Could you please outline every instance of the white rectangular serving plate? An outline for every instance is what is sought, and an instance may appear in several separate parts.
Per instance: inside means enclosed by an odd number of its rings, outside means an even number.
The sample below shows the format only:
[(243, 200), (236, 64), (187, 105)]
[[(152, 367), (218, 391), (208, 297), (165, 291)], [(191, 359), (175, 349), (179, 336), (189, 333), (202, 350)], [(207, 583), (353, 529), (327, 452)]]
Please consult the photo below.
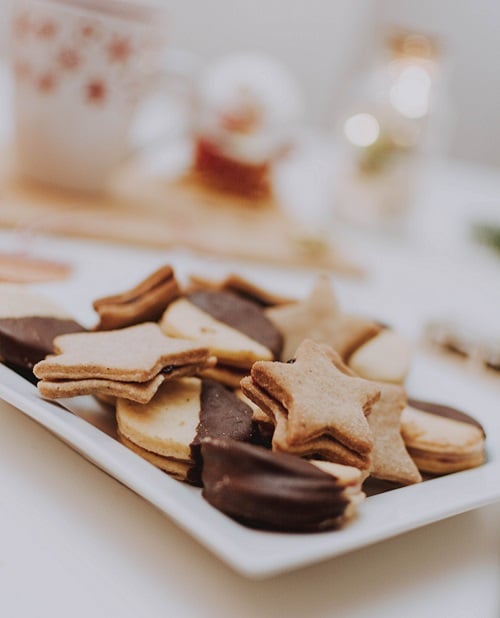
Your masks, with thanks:
[[(150, 502), (236, 571), (248, 577), (263, 578), (343, 554), (460, 513), (500, 500), (500, 378), (488, 381), (440, 358), (416, 353), (407, 384), (408, 393), (412, 396), (458, 407), (476, 417), (485, 427), (487, 434), (488, 462), (479, 468), (434, 479), (367, 498), (360, 506), (358, 516), (341, 530), (315, 534), (291, 534), (257, 531), (244, 527), (213, 508), (202, 498), (200, 490), (173, 480), (114, 439), (111, 414), (92, 397), (65, 399), (62, 405), (42, 399), (33, 385), (0, 363), (0, 397), (45, 427), (97, 466)], [(198, 258), (182, 252), (143, 251), (84, 242), (51, 239), (45, 247), (54, 259), (72, 259), (74, 274), (69, 280), (35, 286), (38, 291), (51, 297), (84, 324), (92, 324), (96, 317), (91, 304), (92, 299), (128, 288), (131, 281), (136, 282), (161, 264), (171, 263), (180, 277), (195, 273), (218, 278), (234, 266)], [(285, 296), (303, 296), (311, 282), (311, 275), (253, 267), (241, 270), (269, 289), (277, 288)], [(367, 296), (364, 305), (375, 308), (374, 287), (360, 284), (358, 292)], [(418, 322), (417, 316), (404, 313), (409, 328)], [(382, 310), (379, 315), (390, 323), (401, 314), (386, 316)]]
[(97, 466), (149, 501), (236, 571), (248, 577), (263, 578), (346, 553), (445, 518), (500, 500), (500, 416), (497, 412), (498, 391), (472, 381), (464, 382), (454, 368), (439, 360), (417, 357), (408, 388), (413, 395), (455, 405), (470, 411), (484, 424), (488, 435), (488, 462), (479, 468), (426, 481), (420, 484), (394, 490), (367, 498), (360, 507), (358, 516), (340, 530), (314, 534), (271, 533), (249, 529), (231, 520), (204, 501), (199, 490), (172, 479), (125, 447), (107, 433), (85, 419), (91, 418), (94, 423), (102, 415), (111, 414), (90, 397), (64, 400), (64, 405), (71, 409), (72, 413), (58, 404), (41, 399), (36, 387), (5, 366), (0, 365), (0, 397), (45, 427)]

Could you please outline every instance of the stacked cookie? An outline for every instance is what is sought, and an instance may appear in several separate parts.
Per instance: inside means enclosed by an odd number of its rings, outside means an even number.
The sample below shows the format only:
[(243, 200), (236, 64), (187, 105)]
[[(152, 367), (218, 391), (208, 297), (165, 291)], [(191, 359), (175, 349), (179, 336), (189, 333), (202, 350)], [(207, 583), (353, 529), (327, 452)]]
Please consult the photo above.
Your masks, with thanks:
[(166, 306), (180, 294), (180, 289), (173, 270), (171, 266), (165, 265), (155, 271), (145, 279), (129, 290), (119, 294), (104, 297), (94, 300), (93, 307), (99, 316), (99, 320), (95, 330), (111, 330), (125, 327), (147, 321), (157, 321), (161, 316)]
[(208, 348), (189, 342), (165, 336), (156, 323), (145, 322), (134, 326), (112, 331), (77, 333), (56, 337), (53, 342), (55, 354), (36, 364), (33, 371), (39, 380), (38, 389), (43, 396), (50, 399), (90, 394), (108, 397), (122, 397), (132, 401), (148, 403), (163, 382), (188, 375), (194, 375), (213, 363)]
[(370, 469), (370, 455), (373, 445), (366, 416), (380, 396), (378, 388), (367, 381), (346, 375), (336, 368), (326, 349), (311, 340), (305, 340), (299, 345), (293, 363), (259, 361), (252, 366), (251, 377), (243, 378), (241, 385), (243, 393), (255, 403), (269, 416), (275, 426), (272, 443), (273, 449), (302, 456), (320, 456), (326, 460), (341, 462), (363, 469)]
[[(203, 487), (203, 496), (217, 508), (247, 525), (283, 530), (304, 531), (332, 529), (352, 517), (364, 496), (363, 489), (372, 478), (397, 486), (420, 482), (423, 475), (443, 474), (479, 465), (484, 461), (484, 430), (465, 415), (411, 399), (408, 405), (404, 382), (410, 366), (411, 349), (397, 333), (376, 321), (341, 310), (327, 277), (319, 277), (309, 296), (301, 302), (282, 297), (234, 274), (218, 282), (194, 276), (187, 287), (180, 286), (171, 267), (166, 265), (123, 293), (94, 300), (98, 321), (90, 332), (39, 299), (22, 297), (26, 290), (8, 288), (0, 299), (0, 356), (12, 363), (30, 357), (23, 367), (37, 377), (39, 394), (50, 399), (90, 394), (111, 403), (116, 413), (118, 435), (123, 444), (176, 479)], [(32, 308), (30, 316), (18, 309), (28, 303)]]
[(0, 283), (0, 360), (1, 360), (29, 378), (33, 379), (32, 372), (33, 366), (47, 355), (53, 353), (53, 339), (60, 334), (84, 331), (83, 327), (77, 322), (59, 305), (21, 285), (6, 283)]
[(479, 466), (485, 462), (485, 432), (483, 427), (471, 416), (454, 408), (414, 399), (410, 399), (408, 407), (403, 411), (401, 427), (402, 434), (409, 452), (420, 470), (425, 473), (433, 475), (445, 474), (459, 471)]
[(259, 406), (274, 426), (272, 449), (306, 457), (320, 457), (325, 460), (354, 466), (371, 476), (403, 484), (421, 481), (420, 474), (405, 448), (399, 429), (400, 415), (406, 403), (404, 389), (395, 385), (372, 382), (358, 377), (343, 363), (339, 355), (327, 346), (305, 339), (298, 347), (293, 363), (259, 362), (254, 364), (250, 377), (244, 378), (241, 383), (243, 393)]

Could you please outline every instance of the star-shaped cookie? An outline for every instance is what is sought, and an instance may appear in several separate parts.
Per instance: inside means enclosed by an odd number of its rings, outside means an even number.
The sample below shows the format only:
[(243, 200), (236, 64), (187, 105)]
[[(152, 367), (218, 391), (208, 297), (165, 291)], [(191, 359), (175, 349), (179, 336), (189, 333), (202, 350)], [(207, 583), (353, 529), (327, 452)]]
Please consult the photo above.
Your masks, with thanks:
[(260, 406), (258, 415), (254, 414), (254, 421), (272, 428), (271, 435), (271, 445), (273, 450), (290, 453), (304, 458), (319, 457), (327, 461), (354, 466), (359, 469), (367, 471), (371, 465), (371, 452), (359, 453), (345, 446), (327, 434), (299, 444), (292, 445), (288, 442), (287, 435), (288, 414), (286, 409), (276, 400), (267, 394), (254, 383), (250, 377), (245, 377), (241, 382), (242, 390), (253, 404)]
[[(378, 386), (363, 379), (346, 375), (335, 366), (323, 346), (311, 340), (305, 340), (300, 345), (292, 363), (260, 361), (253, 365), (251, 375), (252, 385), (286, 411), (286, 443), (292, 448), (320, 438), (330, 437), (345, 447), (358, 453), (365, 454), (371, 451), (373, 444), (371, 433), (365, 415), (369, 413), (371, 406), (378, 400), (380, 393)], [(252, 388), (245, 388), (245, 382), (242, 381), (243, 391), (252, 399)], [(275, 413), (275, 422), (279, 420)]]
[(156, 323), (147, 322), (122, 329), (110, 331), (77, 333), (56, 337), (53, 344), (56, 354), (38, 363), (33, 370), (39, 379), (71, 379), (87, 377), (143, 382), (152, 378), (168, 365), (176, 366), (203, 362), (210, 358), (208, 348), (189, 341), (167, 337)]
[[(377, 385), (380, 390), (380, 399), (371, 407), (371, 411), (368, 417), (368, 422), (374, 441), (370, 464), (370, 475), (375, 478), (402, 484), (410, 484), (421, 481), (422, 479), (417, 467), (407, 451), (401, 432), (401, 415), (408, 402), (404, 387), (378, 381), (373, 383)], [(358, 376), (351, 367), (346, 365), (335, 351), (326, 346), (322, 346), (325, 352), (337, 368), (343, 373), (350, 376)]]
[(370, 473), (372, 477), (401, 484), (410, 484), (420, 482), (422, 478), (417, 467), (407, 451), (401, 432), (401, 414), (407, 403), (406, 391), (403, 387), (386, 383), (377, 383), (381, 393), (380, 400), (373, 405), (368, 421), (373, 436), (374, 444), (372, 455), (372, 463)]
[(293, 357), (298, 346), (306, 338), (327, 344), (336, 350), (343, 359), (347, 358), (355, 349), (380, 332), (381, 327), (375, 323), (358, 316), (346, 313), (340, 309), (327, 276), (321, 275), (308, 296), (304, 301), (270, 308), (266, 310), (266, 314), (275, 325), (280, 329), (284, 336), (284, 346), (281, 358), (286, 361)]
[(143, 403), (149, 401), (163, 382), (182, 376), (195, 375), (214, 364), (215, 360), (207, 348), (192, 342), (166, 337), (156, 323), (146, 322), (141, 324), (113, 331), (86, 332), (56, 337), (54, 344), (55, 354), (36, 364), (34, 368), (35, 375), (42, 380), (38, 384), (39, 392), (45, 397), (53, 399), (88, 394), (98, 394), (129, 399)]

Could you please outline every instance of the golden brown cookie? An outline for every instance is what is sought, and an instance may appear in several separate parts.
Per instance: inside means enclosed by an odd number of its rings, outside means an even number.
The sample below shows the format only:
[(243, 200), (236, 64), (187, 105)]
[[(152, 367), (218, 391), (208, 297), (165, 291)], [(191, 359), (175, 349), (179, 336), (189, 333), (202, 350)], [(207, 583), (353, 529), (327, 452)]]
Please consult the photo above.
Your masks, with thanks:
[(149, 400), (162, 382), (186, 375), (194, 375), (214, 364), (208, 348), (193, 343), (165, 336), (156, 323), (147, 322), (141, 324), (113, 331), (87, 332), (61, 336), (54, 340), (55, 355), (46, 358), (35, 366), (34, 373), (42, 381), (37, 385), (41, 393), (49, 398), (101, 393), (105, 395), (120, 396), (140, 401)]
[(411, 362), (411, 346), (401, 335), (389, 329), (383, 329), (381, 332), (356, 349), (348, 359), (348, 365), (358, 375), (366, 379), (382, 382), (397, 383), (403, 383), (408, 373)]
[(266, 314), (281, 331), (284, 337), (284, 345), (281, 359), (286, 361), (293, 357), (298, 346), (306, 338), (320, 343), (324, 343), (335, 349), (343, 359), (347, 359), (353, 351), (380, 332), (382, 326), (358, 316), (344, 313), (339, 307), (327, 276), (320, 276), (308, 297), (304, 301), (271, 308), (266, 310)]
[(118, 399), (116, 411), (119, 434), (129, 443), (134, 444), (134, 450), (154, 464), (178, 478), (195, 484), (199, 483), (202, 463), (199, 450), (201, 441), (207, 437), (217, 438), (222, 437), (238, 440), (249, 441), (252, 434), (252, 411), (247, 405), (222, 385), (211, 380), (192, 378), (185, 378), (163, 384), (149, 403), (142, 405), (126, 400)]
[[(373, 447), (371, 432), (365, 417), (381, 395), (378, 386), (363, 379), (346, 375), (336, 367), (323, 346), (310, 340), (304, 340), (298, 349), (292, 363), (258, 361), (253, 365), (250, 378), (244, 378), (241, 383), (242, 391), (274, 419), (277, 428), (280, 423), (280, 428), (273, 438), (273, 442), (279, 439), (279, 450), (307, 448), (317, 440), (332, 442), (331, 453), (342, 451), (357, 454), (364, 468), (368, 465), (369, 456)], [(331, 459), (340, 463), (346, 463), (341, 459)]]
[(173, 302), (166, 310), (160, 322), (160, 326), (166, 334), (199, 342), (200, 345), (206, 345), (217, 358), (217, 365), (203, 374), (233, 388), (238, 388), (240, 380), (249, 373), (251, 366), (256, 360), (277, 358), (282, 349), (282, 335), (265, 315), (262, 307), (255, 303), (232, 293), (212, 290), (199, 290)]
[(201, 373), (202, 376), (208, 378), (213, 379), (233, 389), (238, 389), (242, 378), (249, 374), (250, 369), (246, 368), (242, 369), (237, 367), (231, 367), (217, 362), (216, 366), (203, 370)]
[(159, 320), (167, 305), (180, 294), (180, 289), (171, 266), (165, 265), (154, 272), (134, 287), (120, 294), (97, 299), (93, 302), (93, 306), (100, 318), (95, 330), (111, 330), (133, 325), (143, 322)]
[[(381, 392), (380, 399), (372, 406), (370, 414), (367, 418), (374, 442), (371, 455), (370, 470), (370, 477), (400, 484), (409, 484), (422, 481), (421, 476), (415, 464), (408, 453), (401, 435), (401, 414), (407, 403), (406, 391), (403, 387), (382, 382), (376, 382)], [(326, 346), (322, 346), (329, 358), (340, 371), (349, 376), (357, 376), (353, 369), (346, 365), (335, 351)]]
[(194, 275), (190, 275), (190, 291), (201, 289), (207, 289), (215, 291), (227, 291), (235, 293), (242, 297), (250, 300), (256, 302), (263, 307), (267, 307), (291, 303), (296, 301), (296, 299), (278, 294), (238, 274), (232, 273), (221, 280), (213, 280), (202, 276)]
[(257, 303), (230, 292), (224, 291), (217, 292), (200, 290), (191, 294), (187, 297), (190, 302), (215, 319), (240, 332), (264, 346), (270, 349), (275, 359), (279, 358), (282, 349), (283, 339), (281, 332), (273, 324), (265, 314), (262, 307)]
[(402, 387), (397, 385), (382, 383), (378, 383), (381, 393), (380, 399), (373, 406), (368, 419), (368, 423), (372, 432), (374, 443), (370, 475), (375, 478), (405, 485), (420, 482), (422, 479), (417, 467), (408, 452), (401, 434), (401, 415), (407, 403), (406, 390)]
[(270, 350), (261, 344), (233, 328), (217, 320), (193, 304), (187, 298), (182, 298), (175, 301), (168, 307), (161, 320), (160, 325), (163, 332), (168, 336), (196, 342), (202, 346), (208, 347), (222, 365), (248, 369), (256, 360), (273, 358)]
[(241, 383), (242, 390), (254, 403), (260, 405), (261, 414), (254, 414), (254, 420), (260, 432), (267, 436), (273, 450), (291, 454), (306, 458), (320, 457), (327, 461), (338, 462), (367, 471), (371, 465), (371, 452), (360, 453), (342, 444), (327, 434), (295, 444), (290, 444), (287, 437), (288, 415), (286, 408), (260, 388), (249, 378), (245, 378)]
[(452, 407), (409, 399), (409, 406), (402, 412), (402, 435), (407, 449), (420, 471), (430, 474), (437, 475), (460, 471), (482, 465), (486, 461), (485, 448), (485, 432), (482, 426), (474, 419), (468, 415)]
[(122, 443), (138, 455), (156, 467), (164, 471), (177, 480), (182, 481), (186, 481), (193, 463), (175, 459), (172, 457), (166, 457), (143, 448), (139, 446), (118, 431), (117, 435)]
[(108, 398), (108, 402), (118, 397), (127, 398), (134, 401), (145, 403), (149, 401), (157, 391), (159, 387), (165, 380), (166, 376), (160, 373), (145, 382), (138, 382), (111, 380), (99, 378), (95, 378), (68, 380), (42, 380), (37, 384), (40, 394), (47, 399), (56, 399), (86, 395), (90, 394), (103, 397)]

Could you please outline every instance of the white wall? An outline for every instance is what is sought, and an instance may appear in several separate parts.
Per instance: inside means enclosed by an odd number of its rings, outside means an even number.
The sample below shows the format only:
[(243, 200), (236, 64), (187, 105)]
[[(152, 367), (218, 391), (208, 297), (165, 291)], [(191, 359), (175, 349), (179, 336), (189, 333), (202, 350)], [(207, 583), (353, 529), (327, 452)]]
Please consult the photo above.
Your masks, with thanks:
[(442, 39), (450, 70), (450, 90), (456, 117), (456, 126), (452, 137), (451, 152), (457, 156), (500, 166), (500, 1), (494, 0), (380, 0), (381, 11), (377, 12), (379, 23), (396, 23), (434, 33)]
[(305, 92), (311, 121), (320, 122), (337, 109), (348, 82), (348, 76), (371, 57), (378, 38), (386, 25), (401, 25), (436, 34), (443, 43), (449, 75), (449, 88), (455, 124), (449, 147), (450, 154), (461, 158), (500, 166), (500, 2), (495, 0), (254, 0), (181, 0), (173, 6), (173, 37), (175, 44), (195, 50), (207, 58), (236, 49), (257, 48), (269, 51), (288, 63), (299, 79)]
[(12, 1), (13, 0), (0, 0), (0, 55), (5, 53), (7, 45), (6, 46), (7, 28), (7, 19), (8, 9)]
[[(500, 71), (500, 2), (496, 0), (174, 0), (172, 4), (171, 42), (173, 46), (194, 51), (206, 60), (231, 51), (257, 49), (271, 53), (286, 63), (294, 71), (305, 93), (309, 122), (320, 124), (339, 107), (349, 76), (368, 60), (383, 26), (389, 24), (404, 25), (437, 34), (444, 42), (450, 66), (450, 87), (456, 119), (450, 150), (454, 156), (500, 166), (500, 79), (496, 76)], [(10, 0), (0, 0), (0, 50), (4, 47), (5, 33), (5, 7)]]
[(357, 63), (366, 40), (371, 36), (374, 19), (375, 0), (179, 0), (173, 4), (173, 16), (172, 37), (175, 45), (193, 50), (208, 59), (237, 50), (258, 50), (268, 52), (287, 64), (299, 80), (305, 94), (309, 118), (314, 121), (321, 121), (329, 111), (329, 106), (336, 104), (336, 91), (344, 83), (346, 75)]

